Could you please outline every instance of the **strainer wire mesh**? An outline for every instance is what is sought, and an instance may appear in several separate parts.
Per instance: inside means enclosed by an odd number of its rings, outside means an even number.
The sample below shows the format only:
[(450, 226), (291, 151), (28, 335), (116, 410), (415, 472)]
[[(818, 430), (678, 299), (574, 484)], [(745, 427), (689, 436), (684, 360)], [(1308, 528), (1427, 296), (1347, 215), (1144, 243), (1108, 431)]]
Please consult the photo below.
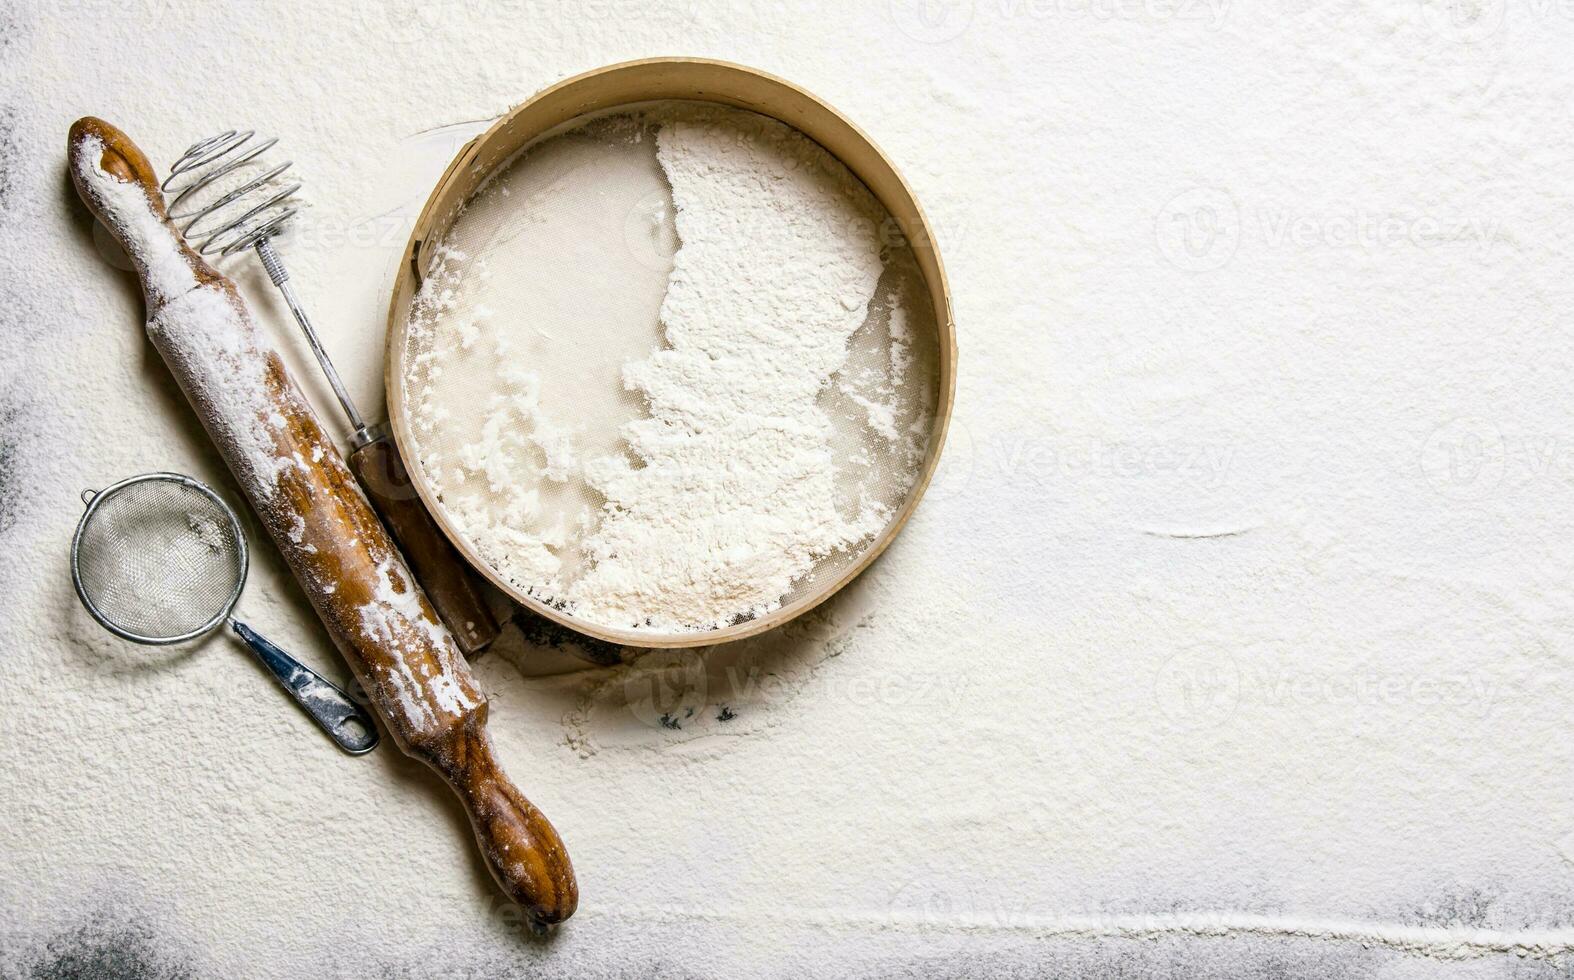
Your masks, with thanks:
[(176, 474), (150, 474), (121, 482), (93, 496), (79, 526), (72, 548), (73, 579), (83, 604), (102, 625), (126, 639), (153, 644), (178, 642), (206, 633), (226, 617), (238, 598), (246, 576), (247, 558), (244, 538), (236, 515), (208, 486)]

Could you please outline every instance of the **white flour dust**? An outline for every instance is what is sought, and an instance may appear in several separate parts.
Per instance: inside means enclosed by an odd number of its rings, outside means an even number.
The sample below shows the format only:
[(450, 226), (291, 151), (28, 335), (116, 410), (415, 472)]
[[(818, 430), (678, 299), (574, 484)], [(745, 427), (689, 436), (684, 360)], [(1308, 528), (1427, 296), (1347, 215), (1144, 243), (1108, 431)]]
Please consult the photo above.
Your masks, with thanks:
[[(829, 562), (853, 556), (891, 520), (923, 460), (933, 408), (931, 353), (916, 343), (912, 317), (930, 317), (910, 253), (886, 231), (891, 223), (873, 195), (824, 149), (778, 121), (735, 110), (682, 104), (597, 120), (528, 150), (479, 194), (451, 231), (412, 311), (412, 371), (406, 380), (421, 467), (468, 541), (504, 576), (533, 595), (600, 626), (668, 632), (717, 628), (769, 613)], [(510, 292), (530, 267), (534, 285), (571, 293), (561, 327)], [(576, 269), (540, 269), (542, 243), (612, 239)], [(574, 295), (629, 292), (635, 301), (620, 309), (579, 311)], [(552, 359), (600, 360), (609, 369), (585, 378)], [(595, 322), (619, 336), (587, 337)]]
[[(0, 374), (0, 575), (6, 591), (0, 844), (0, 976), (66, 976), (92, 956), (135, 976), (590, 976), (1195, 977), (1303, 980), (1568, 980), (1574, 940), (1574, 760), (1567, 700), (1574, 683), (1574, 472), (1569, 444), (1574, 168), (1555, 166), (1574, 146), (1574, 20), (1543, 3), (1187, 4), (1100, 10), (1070, 5), (847, 3), (807, 6), (706, 0), (590, 19), (580, 3), (390, 5), (317, 4), (309, 40), (188, 2), (91, 3), (92, 31), (51, 4), (0, 5), (0, 258), (7, 350)], [(92, 111), (125, 128), (161, 171), (196, 137), (238, 124), (281, 136), (315, 208), (280, 245), (344, 379), (368, 416), (379, 414), (388, 290), (414, 217), (459, 145), (529, 94), (587, 68), (676, 49), (777, 68), (832, 101), (890, 154), (933, 219), (961, 330), (957, 408), (937, 477), (900, 545), (826, 612), (740, 652), (694, 695), (707, 724), (662, 725), (649, 674), (524, 677), (514, 667), (557, 652), (515, 630), (475, 666), (501, 763), (561, 830), (581, 877), (582, 911), (548, 943), (527, 936), (478, 863), (447, 794), (386, 743), (368, 759), (346, 759), (222, 636), (196, 655), (123, 644), (75, 607), (65, 555), (84, 489), (159, 467), (233, 486), (144, 338), (137, 286), (99, 251), (61, 174), (66, 123)], [(650, 139), (648, 180), (607, 204), (607, 226), (551, 273), (568, 283), (586, 252), (642, 246), (621, 290), (578, 292), (579, 321), (489, 301), (493, 320), (440, 378), (487, 396), (503, 338), (581, 460), (616, 451), (593, 437), (647, 414), (638, 393), (577, 409), (568, 389), (621, 392), (621, 364), (651, 357), (677, 237)], [(246, 619), (334, 682), (346, 669), (272, 548), (256, 536)], [(337, 405), (254, 256), (224, 265), (331, 425)], [(1498, 224), (1501, 240), (1364, 243), (1333, 234), (1359, 214)], [(596, 755), (565, 744), (565, 723), (593, 678), (607, 693), (585, 725)], [(264, 85), (205, 85), (192, 53), (213, 64), (266, 64)], [(575, 321), (616, 359), (561, 378)], [(631, 292), (650, 310), (649, 330), (604, 331)], [(538, 480), (544, 513), (567, 512), (575, 480)], [(468, 240), (464, 274), (519, 272)], [(444, 471), (445, 493), (475, 488)]]

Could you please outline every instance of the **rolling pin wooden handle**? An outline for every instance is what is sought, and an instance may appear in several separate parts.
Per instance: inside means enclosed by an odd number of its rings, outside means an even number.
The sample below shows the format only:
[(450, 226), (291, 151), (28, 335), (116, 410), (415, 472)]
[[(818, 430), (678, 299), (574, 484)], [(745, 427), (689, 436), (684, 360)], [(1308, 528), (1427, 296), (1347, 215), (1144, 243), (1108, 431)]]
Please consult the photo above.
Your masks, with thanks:
[[(125, 249), (137, 269), (150, 315), (182, 290), (209, 283), (227, 283), (226, 279), (192, 249), (169, 221), (156, 172), (142, 150), (118, 128), (91, 115), (78, 120), (71, 126), (68, 138), (68, 169), (79, 195), (97, 219)], [(155, 219), (152, 223), (138, 223), (138, 214), (105, 199), (101, 191), (83, 177), (83, 167), (95, 165), (123, 184), (140, 188)], [(175, 255), (183, 259), (184, 270), (179, 262), (154, 263), (154, 255)], [(99, 155), (96, 160), (84, 160), (90, 142)]]
[(509, 896), (542, 923), (560, 923), (576, 910), (577, 888), (565, 848), (549, 821), (501, 774), (485, 735), (488, 704), (455, 642), (439, 619), (279, 356), (258, 331), (233, 284), (205, 263), (170, 224), (152, 167), (124, 132), (91, 116), (71, 126), (67, 166), (83, 201), (123, 244), (137, 265), (148, 307), (148, 333), (283, 557), (401, 750), (431, 767), (462, 797), (491, 871)]
[(538, 922), (549, 925), (563, 921), (576, 910), (578, 899), (577, 883), (566, 849), (548, 819), (519, 791), (497, 765), (485, 727), (485, 705), (478, 716), (429, 747), (427, 761), (455, 791), (465, 805), (479, 845), (491, 873), (508, 896), (531, 913)]
[(347, 462), (373, 506), (400, 545), (406, 559), (438, 613), (453, 634), (462, 652), (471, 657), (481, 652), (498, 637), (500, 629), (469, 566), (445, 536), (417, 494), (391, 435), (374, 431), (374, 438), (351, 450)]

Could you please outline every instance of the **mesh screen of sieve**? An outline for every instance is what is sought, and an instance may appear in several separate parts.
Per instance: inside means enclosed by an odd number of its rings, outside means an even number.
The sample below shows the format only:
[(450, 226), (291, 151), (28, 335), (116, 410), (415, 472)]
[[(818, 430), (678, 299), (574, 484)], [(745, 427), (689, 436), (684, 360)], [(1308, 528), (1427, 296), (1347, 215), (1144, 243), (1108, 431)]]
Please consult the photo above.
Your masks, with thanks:
[(767, 614), (830, 585), (878, 540), (914, 488), (931, 438), (938, 387), (938, 331), (923, 277), (896, 224), (862, 184), (819, 145), (774, 119), (722, 106), (668, 102), (629, 108), (583, 120), (526, 147), (480, 188), (447, 230), (409, 314), (402, 379), (415, 461), (452, 527), (475, 555), (520, 592), (597, 627), (661, 633), (716, 629)]
[(80, 528), (76, 546), (76, 573), (80, 594), (93, 612), (115, 628), (139, 641), (158, 643), (209, 628), (233, 606), (246, 573), (246, 556), (230, 509), (188, 483), (155, 475), (105, 490)]

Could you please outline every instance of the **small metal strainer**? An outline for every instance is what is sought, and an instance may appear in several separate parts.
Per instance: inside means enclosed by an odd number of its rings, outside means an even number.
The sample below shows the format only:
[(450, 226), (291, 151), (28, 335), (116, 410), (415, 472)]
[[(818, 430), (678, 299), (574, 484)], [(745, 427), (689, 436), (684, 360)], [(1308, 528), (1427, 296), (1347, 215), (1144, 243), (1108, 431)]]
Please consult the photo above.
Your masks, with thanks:
[(345, 752), (358, 755), (374, 749), (380, 737), (369, 713), (338, 688), (230, 615), (242, 592), (249, 564), (247, 543), (237, 515), (213, 489), (190, 477), (171, 473), (150, 473), (126, 479), (101, 491), (83, 491), (86, 509), (72, 541), (71, 562), (75, 590), (87, 611), (111, 633), (140, 644), (163, 645), (195, 640), (227, 622), (281, 685)]

